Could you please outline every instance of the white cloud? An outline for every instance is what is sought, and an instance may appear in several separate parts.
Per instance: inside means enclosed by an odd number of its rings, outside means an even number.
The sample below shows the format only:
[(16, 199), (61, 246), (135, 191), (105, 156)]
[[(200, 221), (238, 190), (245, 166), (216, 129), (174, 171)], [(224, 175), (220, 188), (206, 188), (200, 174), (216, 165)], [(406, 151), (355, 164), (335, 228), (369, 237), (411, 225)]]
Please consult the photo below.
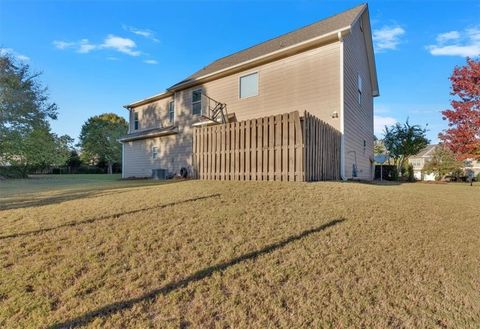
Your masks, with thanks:
[(4, 56), (5, 55), (9, 55), (13, 57), (17, 60), (22, 62), (26, 62), (30, 61), (30, 57), (27, 56), (19, 53), (14, 50), (15, 49), (9, 48), (0, 48), (0, 55)]
[(398, 44), (401, 42), (400, 37), (405, 34), (405, 30), (399, 26), (383, 26), (382, 28), (373, 30), (373, 39), (376, 52), (382, 52), (388, 50), (393, 50), (397, 49)]
[(104, 40), (102, 44), (96, 44), (92, 43), (87, 39), (83, 39), (74, 42), (57, 40), (53, 41), (53, 45), (58, 49), (64, 50), (67, 49), (73, 49), (79, 53), (85, 54), (95, 50), (105, 49), (109, 49), (126, 54), (132, 56), (137, 56), (141, 55), (141, 51), (137, 50), (137, 46), (135, 42), (129, 38), (125, 38), (117, 36), (110, 34)]
[(88, 53), (97, 48), (99, 47), (95, 45), (90, 43), (88, 39), (83, 39), (79, 42), (77, 51), (80, 53)]
[(81, 53), (88, 53), (98, 48), (98, 45), (97, 45), (90, 43), (88, 39), (81, 39), (80, 41), (74, 42), (70, 42), (58, 40), (53, 41), (53, 45), (58, 49), (64, 50), (67, 49), (74, 49), (76, 52)]
[(104, 41), (104, 43), (100, 45), (101, 48), (105, 48), (112, 49), (125, 54), (132, 56), (138, 56), (142, 53), (136, 49), (136, 43), (132, 40), (128, 38), (125, 38), (109, 34)]
[(436, 39), (438, 43), (442, 43), (442, 44), (451, 40), (456, 40), (460, 38), (460, 33), (457, 31), (449, 31), (451, 32), (442, 33), (438, 35)]
[(69, 42), (56, 40), (52, 42), (54, 43), (53, 44), (56, 48), (61, 49), (73, 48), (75, 46), (75, 42)]
[(156, 60), (151, 59), (147, 59), (147, 60), (142, 61), (147, 64), (153, 64), (151, 65), (158, 64), (158, 61)]
[(384, 116), (374, 115), (374, 132), (377, 137), (378, 137), (384, 134), (384, 132), (385, 126), (389, 126), (393, 125), (398, 122), (398, 120), (392, 117)]
[(425, 46), (426, 48), (433, 56), (452, 56), (471, 57), (480, 56), (480, 27), (471, 27), (473, 28), (468, 28), (460, 32), (458, 31), (452, 31), (439, 34), (436, 38), (437, 44)]
[(151, 40), (155, 42), (159, 42), (160, 41), (156, 38), (155, 33), (154, 31), (147, 29), (140, 29), (135, 27), (124, 25), (123, 24), (123, 29), (134, 34), (139, 35), (146, 38)]
[(58, 40), (53, 41), (53, 45), (58, 49), (62, 50), (69, 49), (74, 49), (76, 52), (81, 53), (88, 53), (96, 49), (98, 49), (98, 46), (94, 44), (90, 43), (91, 42), (87, 39), (81, 39), (80, 41), (74, 42), (70, 42)]

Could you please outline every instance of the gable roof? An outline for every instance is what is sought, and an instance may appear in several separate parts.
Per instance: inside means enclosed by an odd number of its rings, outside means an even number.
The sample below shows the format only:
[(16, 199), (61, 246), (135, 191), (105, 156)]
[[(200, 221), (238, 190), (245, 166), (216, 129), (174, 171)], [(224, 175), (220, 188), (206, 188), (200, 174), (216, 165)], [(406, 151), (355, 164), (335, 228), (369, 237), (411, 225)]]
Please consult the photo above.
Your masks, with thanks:
[[(171, 95), (176, 91), (200, 83), (204, 78), (212, 76), (247, 63), (255, 61), (273, 54), (282, 52), (306, 43), (331, 36), (336, 37), (337, 33), (348, 31), (351, 27), (368, 8), (368, 4), (362, 4), (353, 8), (330, 17), (321, 20), (314, 23), (253, 46), (217, 60), (197, 71), (185, 79), (171, 86), (164, 92), (133, 103), (125, 106), (127, 108), (142, 105)], [(373, 75), (374, 86), (377, 80), (375, 67), (370, 69)], [(370, 41), (367, 46), (373, 57), (373, 48)], [(375, 66), (374, 62), (369, 64)]]
[(221, 70), (259, 57), (300, 43), (331, 32), (334, 32), (344, 27), (352, 25), (368, 6), (365, 3), (351, 9), (290, 32), (253, 46), (217, 60), (196, 72), (182, 81), (169, 88), (170, 89), (181, 84), (194, 80), (198, 78)]
[(439, 145), (436, 144), (429, 144), (416, 155), (411, 158), (416, 158), (429, 157), (431, 156), (431, 152)]

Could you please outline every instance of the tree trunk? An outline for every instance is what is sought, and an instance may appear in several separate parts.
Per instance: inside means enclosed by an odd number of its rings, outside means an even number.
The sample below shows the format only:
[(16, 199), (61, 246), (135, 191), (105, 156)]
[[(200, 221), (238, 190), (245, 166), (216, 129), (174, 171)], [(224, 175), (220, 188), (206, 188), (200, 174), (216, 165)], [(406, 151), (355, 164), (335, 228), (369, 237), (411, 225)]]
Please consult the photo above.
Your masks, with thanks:
[(108, 161), (108, 174), (112, 174), (113, 172), (113, 168), (112, 170), (113, 164), (111, 161)]

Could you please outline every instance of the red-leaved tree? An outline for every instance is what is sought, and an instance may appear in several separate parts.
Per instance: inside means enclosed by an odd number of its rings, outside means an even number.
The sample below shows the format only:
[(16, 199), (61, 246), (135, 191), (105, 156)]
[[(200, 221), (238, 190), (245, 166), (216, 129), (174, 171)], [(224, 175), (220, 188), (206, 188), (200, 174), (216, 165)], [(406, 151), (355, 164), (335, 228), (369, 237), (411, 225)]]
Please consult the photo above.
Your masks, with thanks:
[(463, 160), (469, 158), (480, 159), (480, 60), (475, 60), (467, 57), (467, 65), (455, 68), (450, 78), (452, 85), (451, 95), (457, 97), (451, 101), (452, 109), (442, 110), (443, 119), (448, 121), (449, 128), (443, 132), (439, 134), (439, 137), (449, 149), (453, 151), (458, 160)]

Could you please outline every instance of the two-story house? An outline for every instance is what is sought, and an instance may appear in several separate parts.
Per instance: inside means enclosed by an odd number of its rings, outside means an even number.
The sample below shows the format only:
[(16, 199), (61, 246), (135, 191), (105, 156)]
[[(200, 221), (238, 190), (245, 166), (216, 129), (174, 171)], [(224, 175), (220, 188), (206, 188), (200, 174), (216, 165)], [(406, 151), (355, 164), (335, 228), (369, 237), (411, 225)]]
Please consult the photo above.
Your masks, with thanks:
[(435, 181), (435, 174), (431, 173), (429, 174), (422, 171), (426, 163), (431, 160), (434, 152), (437, 145), (435, 144), (428, 145), (417, 154), (409, 158), (408, 161), (412, 166), (414, 171), (414, 176), (416, 180)]
[[(412, 165), (414, 172), (414, 176), (417, 180), (430, 181), (436, 180), (435, 173), (428, 173), (424, 171), (424, 167), (428, 161), (431, 161), (433, 157), (435, 149), (440, 145), (437, 144), (429, 144), (417, 154), (409, 158), (408, 162)], [(463, 171), (467, 174), (470, 170), (475, 177), (480, 173), (480, 160), (470, 159), (465, 159), (463, 162)]]
[(355, 178), (369, 180), (373, 178), (373, 98), (379, 94), (368, 7), (365, 3), (349, 10), (217, 60), (159, 94), (137, 101), (125, 106), (129, 111), (130, 125), (128, 135), (121, 139), (123, 146), (123, 178), (152, 176), (152, 169), (162, 168), (177, 174), (183, 168), (192, 171), (192, 133), (195, 126), (203, 122), (205, 109), (219, 103), (227, 105), (229, 120), (244, 120), (295, 111), (307, 111), (329, 124), (341, 132), (340, 174), (343, 179)]

